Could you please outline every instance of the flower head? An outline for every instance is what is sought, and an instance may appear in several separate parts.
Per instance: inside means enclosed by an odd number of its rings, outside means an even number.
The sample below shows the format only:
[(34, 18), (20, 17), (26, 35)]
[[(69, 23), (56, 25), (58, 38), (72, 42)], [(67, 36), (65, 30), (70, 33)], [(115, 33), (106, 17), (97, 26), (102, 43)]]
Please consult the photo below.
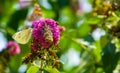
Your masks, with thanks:
[[(42, 19), (34, 21), (32, 25), (33, 27), (33, 31), (32, 35), (34, 39), (35, 40), (37, 41), (38, 44), (39, 42), (39, 44), (42, 48), (46, 48), (52, 45), (53, 44), (58, 44), (59, 42), (60, 35), (60, 31), (56, 22), (57, 21), (55, 21), (52, 19)], [(34, 41), (33, 41), (32, 45), (32, 49), (36, 49), (35, 44), (34, 46), (35, 42), (34, 44), (35, 41)]]
[(9, 50), (9, 54), (12, 55), (19, 54), (20, 53), (20, 49), (19, 45), (15, 42), (14, 41), (10, 41), (7, 43), (7, 47)]

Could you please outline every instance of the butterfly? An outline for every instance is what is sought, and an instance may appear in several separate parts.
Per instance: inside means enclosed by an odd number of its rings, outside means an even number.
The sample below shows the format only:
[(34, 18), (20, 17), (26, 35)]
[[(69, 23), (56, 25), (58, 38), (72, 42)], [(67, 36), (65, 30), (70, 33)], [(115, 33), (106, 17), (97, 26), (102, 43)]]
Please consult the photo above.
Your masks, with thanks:
[(42, 16), (42, 14), (39, 4), (35, 3), (34, 6), (34, 11), (33, 12), (28, 18), (29, 21), (32, 21), (40, 19)]
[(44, 29), (44, 36), (42, 37), (44, 37), (46, 42), (53, 42), (53, 37), (52, 32), (49, 25), (45, 24)]
[(30, 40), (32, 33), (32, 28), (27, 28), (29, 29), (25, 29), (15, 33), (12, 37), (16, 42), (21, 44), (25, 44)]

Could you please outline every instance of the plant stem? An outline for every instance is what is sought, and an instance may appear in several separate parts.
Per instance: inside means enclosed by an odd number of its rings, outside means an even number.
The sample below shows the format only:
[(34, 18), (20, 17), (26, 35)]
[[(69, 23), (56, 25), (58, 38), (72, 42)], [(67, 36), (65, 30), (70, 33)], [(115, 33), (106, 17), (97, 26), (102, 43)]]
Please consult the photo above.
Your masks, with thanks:
[(39, 62), (41, 63), (40, 66), (40, 72), (43, 73), (44, 73), (44, 61), (42, 60)]
[(80, 42), (79, 42), (75, 39), (65, 35), (64, 37), (69, 39), (74, 42), (78, 44), (87, 52), (88, 52), (88, 54), (92, 56), (94, 58), (95, 57), (93, 53), (90, 51), (89, 51), (87, 47)]

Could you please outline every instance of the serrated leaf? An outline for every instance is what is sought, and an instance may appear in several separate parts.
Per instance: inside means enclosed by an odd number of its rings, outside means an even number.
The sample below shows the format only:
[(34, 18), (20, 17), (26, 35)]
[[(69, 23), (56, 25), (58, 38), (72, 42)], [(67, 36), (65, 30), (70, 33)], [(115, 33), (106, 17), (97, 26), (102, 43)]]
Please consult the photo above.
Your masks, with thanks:
[(36, 66), (31, 66), (27, 71), (27, 73), (37, 73), (37, 72), (39, 68)]
[(57, 69), (52, 67), (53, 66), (49, 66), (44, 69), (50, 73), (60, 73)]

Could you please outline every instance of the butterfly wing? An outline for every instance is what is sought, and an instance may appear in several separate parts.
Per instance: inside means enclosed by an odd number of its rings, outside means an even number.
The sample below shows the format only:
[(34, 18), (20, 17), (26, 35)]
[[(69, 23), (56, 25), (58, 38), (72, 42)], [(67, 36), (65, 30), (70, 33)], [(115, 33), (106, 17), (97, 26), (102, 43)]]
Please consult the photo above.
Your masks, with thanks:
[(35, 3), (34, 7), (34, 11), (33, 12), (28, 18), (29, 21), (39, 20), (42, 16), (42, 14), (39, 4)]
[(32, 32), (32, 28), (28, 28), (28, 29), (23, 30), (15, 33), (12, 37), (15, 41), (21, 44), (26, 44), (30, 39)]

